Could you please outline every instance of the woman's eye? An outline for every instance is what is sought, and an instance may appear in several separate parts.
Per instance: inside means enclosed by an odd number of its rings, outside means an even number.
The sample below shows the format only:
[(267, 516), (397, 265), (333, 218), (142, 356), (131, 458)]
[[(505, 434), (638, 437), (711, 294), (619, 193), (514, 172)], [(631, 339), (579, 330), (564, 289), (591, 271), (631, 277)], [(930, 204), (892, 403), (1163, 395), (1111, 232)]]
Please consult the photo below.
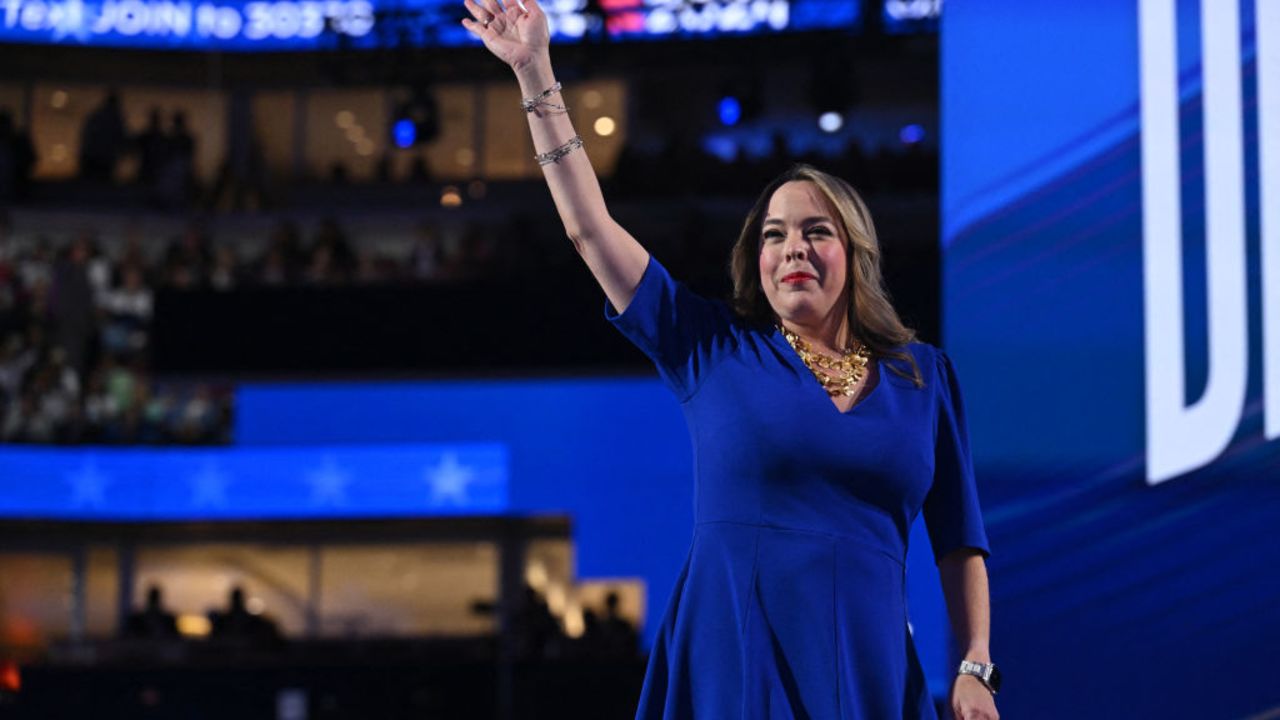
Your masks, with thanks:
[(776, 231), (768, 231), (763, 234), (763, 238), (765, 241), (778, 240), (784, 237), (782, 232)]
[(825, 235), (831, 235), (830, 231), (825, 227), (820, 226), (811, 228), (806, 231), (808, 233), (813, 233)]

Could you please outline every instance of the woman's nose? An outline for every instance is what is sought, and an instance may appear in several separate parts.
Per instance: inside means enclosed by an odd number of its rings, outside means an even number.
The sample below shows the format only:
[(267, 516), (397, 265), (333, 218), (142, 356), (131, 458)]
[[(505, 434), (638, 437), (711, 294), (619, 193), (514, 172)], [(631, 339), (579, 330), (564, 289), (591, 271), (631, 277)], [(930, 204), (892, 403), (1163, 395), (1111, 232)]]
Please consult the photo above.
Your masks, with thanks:
[(784, 245), (784, 259), (789, 260), (803, 258), (806, 252), (804, 244), (800, 239), (798, 235), (789, 235)]

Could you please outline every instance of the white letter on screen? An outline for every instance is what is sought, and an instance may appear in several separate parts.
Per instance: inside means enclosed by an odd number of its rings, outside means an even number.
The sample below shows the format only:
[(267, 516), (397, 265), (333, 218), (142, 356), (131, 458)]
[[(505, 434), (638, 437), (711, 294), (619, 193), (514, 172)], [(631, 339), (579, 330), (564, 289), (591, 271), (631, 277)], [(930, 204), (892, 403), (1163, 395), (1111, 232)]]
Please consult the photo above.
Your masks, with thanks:
[(1182, 246), (1178, 113), (1179, 107), (1175, 0), (1140, 0), (1140, 27), (1145, 340), (1147, 439), (1147, 482), (1154, 485), (1209, 463), (1228, 446), (1237, 427), (1244, 400), (1247, 366), (1242, 114), (1238, 7), (1234, 3), (1201, 3), (1206, 206), (1206, 252), (1209, 364), (1205, 394), (1188, 408), (1185, 396), (1185, 342), (1183, 329)]
[(1280, 0), (1256, 0), (1256, 52), (1258, 111), (1259, 177), (1262, 280), (1263, 351), (1265, 410), (1265, 438), (1269, 440), (1280, 437)]

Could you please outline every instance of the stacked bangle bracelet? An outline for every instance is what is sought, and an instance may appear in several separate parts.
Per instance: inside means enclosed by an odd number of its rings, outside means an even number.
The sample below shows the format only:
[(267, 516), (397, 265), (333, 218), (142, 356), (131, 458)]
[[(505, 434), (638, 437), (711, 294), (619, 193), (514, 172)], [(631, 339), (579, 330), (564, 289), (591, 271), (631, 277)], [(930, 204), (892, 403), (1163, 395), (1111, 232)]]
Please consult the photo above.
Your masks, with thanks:
[(540, 166), (544, 166), (553, 163), (558, 163), (560, 159), (567, 155), (572, 151), (583, 146), (583, 142), (579, 134), (575, 136), (562, 145), (548, 152), (534, 155)]
[[(550, 108), (562, 112), (567, 112), (566, 105), (549, 102), (548, 98), (562, 89), (561, 83), (557, 81), (550, 87), (534, 97), (522, 99), (521, 106), (527, 113), (535, 112), (539, 106)], [(574, 150), (583, 147), (583, 142), (580, 135), (576, 135), (565, 143), (548, 152), (535, 154), (535, 158), (540, 166), (556, 163), (562, 158)]]
[(567, 107), (562, 104), (557, 104), (546, 101), (553, 94), (559, 92), (562, 88), (561, 83), (557, 81), (552, 86), (536, 96), (522, 99), (521, 106), (526, 112), (534, 112), (540, 106), (545, 106), (563, 112), (567, 112)]

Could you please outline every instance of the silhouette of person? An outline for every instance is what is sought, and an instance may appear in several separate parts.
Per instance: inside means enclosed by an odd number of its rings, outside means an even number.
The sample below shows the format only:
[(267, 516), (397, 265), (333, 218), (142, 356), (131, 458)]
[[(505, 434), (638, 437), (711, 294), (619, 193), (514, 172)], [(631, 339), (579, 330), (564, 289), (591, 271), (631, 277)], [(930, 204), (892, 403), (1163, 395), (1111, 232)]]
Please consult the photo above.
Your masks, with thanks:
[(141, 610), (131, 613), (126, 622), (125, 633), (127, 637), (152, 639), (169, 638), (174, 638), (178, 636), (178, 630), (175, 615), (164, 609), (161, 588), (153, 585), (148, 589), (146, 606)]
[(270, 643), (280, 638), (276, 624), (268, 618), (251, 612), (247, 608), (244, 590), (237, 586), (231, 591), (228, 609), (224, 612), (210, 611), (211, 629), (211, 638), (241, 639), (256, 642)]
[(79, 167), (81, 175), (84, 179), (100, 182), (112, 182), (118, 160), (128, 139), (118, 93), (111, 89), (101, 104), (88, 115), (82, 128), (80, 140)]
[(619, 597), (616, 591), (610, 591), (606, 597), (606, 603), (605, 614), (599, 623), (600, 642), (599, 647), (603, 654), (614, 657), (623, 657), (632, 655), (637, 651), (638, 643), (638, 638), (636, 630), (628, 620), (622, 617), (619, 611)]

